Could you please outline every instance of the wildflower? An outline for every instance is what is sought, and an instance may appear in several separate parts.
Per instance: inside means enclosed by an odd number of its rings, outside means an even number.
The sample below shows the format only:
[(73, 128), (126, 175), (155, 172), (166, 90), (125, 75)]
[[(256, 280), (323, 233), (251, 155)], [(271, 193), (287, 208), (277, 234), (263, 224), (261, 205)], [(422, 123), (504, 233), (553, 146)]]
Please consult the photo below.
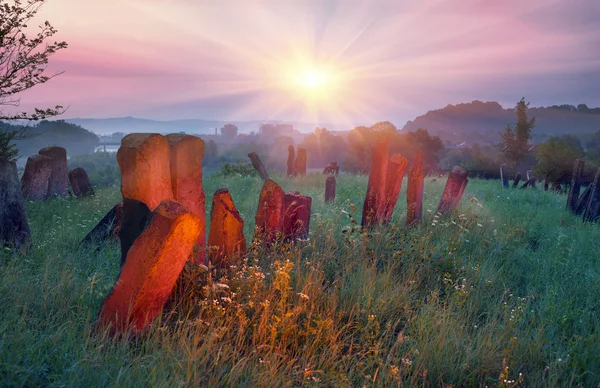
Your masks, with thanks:
[(483, 225), (479, 223), (477, 223), (478, 228), (479, 227), (483, 227)]
[(297, 295), (299, 295), (301, 299), (305, 299), (308, 300), (310, 299), (308, 295), (305, 294), (300, 292), (301, 293), (297, 293)]

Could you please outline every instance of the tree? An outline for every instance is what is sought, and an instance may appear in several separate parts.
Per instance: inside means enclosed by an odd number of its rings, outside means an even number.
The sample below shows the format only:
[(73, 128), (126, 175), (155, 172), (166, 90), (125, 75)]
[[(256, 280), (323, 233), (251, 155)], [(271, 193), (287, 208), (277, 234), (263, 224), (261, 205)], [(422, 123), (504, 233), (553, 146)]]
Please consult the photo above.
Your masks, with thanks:
[(572, 174), (574, 161), (584, 155), (583, 150), (578, 140), (572, 136), (568, 135), (561, 137), (552, 137), (537, 147), (536, 155), (537, 163), (534, 167), (535, 174), (551, 183), (558, 183), (562, 184), (570, 182)]
[(593, 160), (598, 161), (600, 161), (600, 130), (599, 130), (593, 134), (591, 139), (586, 143), (586, 146), (587, 156)]
[(514, 130), (509, 124), (501, 135), (501, 143), (498, 145), (502, 153), (503, 159), (511, 168), (516, 169), (517, 165), (523, 160), (529, 151), (529, 145), (528, 143), (531, 138), (531, 134), (532, 130), (535, 126), (535, 117), (529, 119), (527, 113), (529, 103), (526, 103), (523, 97), (517, 104), (515, 108), (517, 119), (517, 123)]
[[(56, 42), (50, 43), (44, 42), (57, 32), (48, 21), (39, 26), (40, 30), (32, 37), (28, 37), (24, 31), (28, 28), (28, 24), (46, 0), (14, 0), (12, 5), (0, 0), (0, 107), (5, 106), (19, 107), (20, 101), (19, 94), (39, 84), (43, 84), (61, 73), (48, 76), (45, 73), (49, 57), (58, 51), (67, 47), (67, 42)], [(28, 137), (25, 126), (14, 130), (0, 130), (0, 156), (16, 159), (18, 154), (13, 141)], [(0, 108), (0, 120), (40, 120), (60, 114), (64, 111), (62, 106), (57, 106), (53, 108), (41, 109), (36, 108), (33, 113), (24, 112), (15, 114), (5, 114)]]
[(230, 139), (235, 137), (238, 133), (238, 128), (236, 125), (230, 124), (226, 124), (220, 129), (221, 135)]

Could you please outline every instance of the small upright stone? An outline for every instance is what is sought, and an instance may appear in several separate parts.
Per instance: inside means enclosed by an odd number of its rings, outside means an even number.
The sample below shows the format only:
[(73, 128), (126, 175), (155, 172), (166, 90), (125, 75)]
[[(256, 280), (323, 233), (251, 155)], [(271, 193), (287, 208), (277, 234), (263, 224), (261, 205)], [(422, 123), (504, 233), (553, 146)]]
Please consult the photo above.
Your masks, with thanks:
[(208, 238), (208, 253), (209, 259), (213, 264), (222, 268), (228, 267), (234, 260), (238, 261), (246, 252), (246, 240), (243, 232), (244, 226), (244, 222), (236, 208), (234, 203), (228, 190), (223, 188), (216, 191), (213, 197), (211, 212), (210, 232)]
[(16, 163), (0, 156), (0, 245), (5, 246), (18, 248), (28, 245), (30, 238), (30, 231), (27, 220), (21, 192), (21, 186), (18, 177)]
[(333, 203), (335, 202), (336, 194), (336, 177), (334, 176), (328, 176), (326, 180), (325, 189), (325, 203)]
[(284, 208), (284, 198), (285, 194), (283, 190), (277, 183), (269, 178), (264, 184), (260, 194), (258, 207), (255, 219), (255, 225), (254, 241), (263, 241), (268, 244), (273, 242), (279, 238), (283, 232)]
[(307, 151), (305, 148), (299, 147), (297, 153), (297, 157), (295, 165), (296, 165), (296, 170), (298, 175), (305, 176), (307, 172)]
[(295, 241), (301, 239), (307, 239), (309, 234), (312, 199), (311, 197), (302, 195), (298, 192), (285, 193), (284, 200), (284, 206), (285, 210), (284, 215), (284, 238), (289, 241)]
[(267, 171), (262, 161), (257, 153), (253, 152), (252, 152), (247, 155), (250, 159), (252, 165), (259, 174), (259, 175), (263, 181), (269, 180), (269, 176)]
[(409, 171), (407, 194), (407, 208), (406, 225), (411, 226), (420, 223), (422, 216), (422, 201), (424, 186), (424, 178), (422, 164), (423, 157), (421, 151), (416, 151), (414, 160)]
[(21, 190), (24, 199), (29, 200), (38, 201), (45, 200), (48, 195), (48, 189), (49, 181), (52, 170), (52, 159), (46, 156), (38, 154), (28, 157), (27, 161), (21, 181)]
[(48, 183), (48, 188), (47, 197), (51, 198), (56, 197), (69, 197), (69, 192), (68, 187), (69, 183), (68, 179), (67, 156), (66, 148), (61, 147), (47, 147), (40, 150), (39, 154), (51, 158), (51, 171)]
[(460, 200), (467, 182), (468, 171), (463, 168), (458, 166), (454, 166), (451, 171), (446, 183), (437, 211), (439, 214), (444, 214), (454, 209)]
[(97, 324), (102, 329), (107, 329), (114, 334), (131, 330), (136, 333), (143, 332), (161, 312), (191, 252), (200, 232), (201, 222), (198, 216), (190, 212), (182, 205), (168, 199), (156, 207), (149, 225), (131, 247), (114, 288), (102, 304)]
[(367, 191), (363, 207), (361, 227), (372, 227), (383, 222), (386, 199), (385, 197), (386, 191), (386, 185), (389, 145), (389, 137), (387, 136), (378, 141), (375, 145), (372, 152), (372, 160), (368, 183)]
[(582, 182), (585, 164), (584, 160), (578, 159), (574, 163), (573, 173), (572, 177), (571, 186), (569, 190), (566, 209), (574, 213), (577, 207), (581, 188), (581, 182)]
[(88, 175), (84, 168), (79, 167), (70, 171), (68, 175), (71, 186), (73, 190), (74, 195), (78, 198), (94, 195), (94, 191)]
[(295, 153), (295, 149), (293, 145), (289, 145), (288, 150), (287, 169), (287, 173), (288, 177), (292, 177), (296, 176), (295, 159), (296, 158)]

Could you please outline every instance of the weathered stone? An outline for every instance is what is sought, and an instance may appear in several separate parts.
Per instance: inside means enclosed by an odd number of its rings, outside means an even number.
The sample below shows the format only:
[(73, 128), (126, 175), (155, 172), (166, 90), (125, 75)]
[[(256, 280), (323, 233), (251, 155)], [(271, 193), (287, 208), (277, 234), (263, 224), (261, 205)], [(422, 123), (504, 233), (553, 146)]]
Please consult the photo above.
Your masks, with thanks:
[(504, 169), (505, 165), (501, 165), (500, 168), (500, 174), (503, 186), (506, 188), (510, 187), (509, 186), (508, 180), (508, 176), (505, 172)]
[(267, 179), (264, 184), (260, 194), (259, 203), (255, 219), (255, 226), (254, 241), (263, 241), (268, 244), (278, 239), (283, 234), (284, 206), (284, 191), (277, 183), (270, 179)]
[(243, 232), (244, 226), (244, 222), (236, 208), (234, 203), (228, 190), (223, 188), (216, 191), (213, 197), (211, 212), (210, 232), (208, 237), (209, 255), (209, 259), (213, 264), (223, 268), (227, 267), (234, 261), (238, 261), (246, 253), (246, 240)]
[(389, 144), (389, 137), (386, 136), (376, 142), (372, 152), (372, 160), (368, 183), (367, 191), (363, 207), (362, 215), (361, 226), (366, 227), (372, 227), (383, 222), (386, 199), (385, 200)]
[(521, 174), (519, 173), (518, 172), (514, 180), (512, 188), (517, 188), (519, 183), (521, 179)]
[(287, 173), (288, 177), (292, 177), (296, 176), (295, 160), (296, 158), (295, 153), (295, 149), (293, 145), (289, 145), (288, 150), (287, 169)]
[(468, 177), (468, 171), (463, 168), (458, 166), (454, 166), (451, 171), (447, 180), (437, 211), (439, 214), (444, 214), (454, 209), (459, 202), (463, 192), (466, 185), (467, 175)]
[(465, 178), (461, 186), (457, 196), (455, 196), (452, 206), (453, 209), (457, 209), (460, 202), (460, 200), (461, 200), (465, 190), (468, 183), (468, 179), (466, 178)]
[(168, 200), (161, 203), (155, 208), (150, 225), (139, 237), (132, 246), (114, 288), (102, 304), (97, 323), (101, 329), (107, 329), (114, 334), (130, 330), (136, 333), (143, 332), (161, 312), (191, 252), (200, 232), (201, 220), (197, 215), (190, 212), (182, 205), (176, 202)]
[(66, 148), (61, 147), (47, 147), (40, 150), (39, 154), (51, 158), (51, 171), (48, 183), (48, 188), (47, 197), (51, 198), (54, 197), (69, 197), (69, 192), (68, 187), (69, 183), (68, 179), (67, 156)]
[(295, 162), (297, 174), (302, 175), (300, 176), (305, 176), (307, 171), (307, 150), (304, 148), (299, 147), (297, 153), (296, 164)]
[(422, 164), (423, 157), (421, 151), (416, 151), (414, 160), (410, 169), (409, 174), (407, 192), (407, 208), (406, 225), (409, 226), (420, 223), (422, 216), (422, 201), (424, 186), (424, 178)]
[(289, 241), (295, 241), (301, 239), (307, 239), (309, 234), (312, 199), (311, 197), (302, 195), (298, 192), (285, 193), (284, 200), (284, 217), (283, 228), (284, 238)]
[(323, 173), (324, 175), (332, 174), (336, 176), (339, 175), (339, 167), (337, 162), (331, 162), (329, 165), (324, 168)]
[(28, 157), (27, 161), (21, 181), (21, 190), (24, 199), (37, 201), (46, 199), (48, 195), (48, 186), (50, 177), (52, 170), (52, 159), (46, 156), (38, 154)]
[(573, 173), (566, 206), (568, 211), (575, 212), (578, 204), (585, 164), (584, 160), (576, 159), (574, 163)]
[(30, 240), (30, 231), (27, 220), (21, 190), (21, 186), (18, 177), (16, 163), (0, 156), (0, 242), (2, 246), (19, 248), (28, 245)]
[(181, 134), (170, 134), (166, 136), (170, 149), (170, 161), (171, 183), (174, 199), (181, 204), (187, 207), (190, 211), (199, 216), (202, 224), (201, 229), (195, 249), (190, 260), (194, 263), (203, 265), (206, 261), (206, 222), (205, 193), (203, 189), (202, 178), (202, 162), (204, 154), (204, 141), (196, 136)]
[(600, 216), (600, 168), (599, 168), (591, 185), (591, 191), (589, 195), (588, 203), (583, 215), (583, 222), (593, 222), (598, 220)]
[(263, 181), (269, 180), (269, 176), (266, 169), (259, 156), (254, 152), (252, 152), (248, 154), (248, 155), (254, 168), (256, 169), (260, 176)]
[(521, 189), (526, 189), (527, 187), (536, 188), (536, 178), (534, 177), (530, 177), (521, 187)]
[(335, 202), (336, 192), (336, 180), (335, 176), (330, 176), (326, 178), (325, 191), (325, 202), (328, 203), (333, 203)]
[(408, 165), (408, 159), (400, 154), (393, 154), (390, 158), (388, 162), (386, 176), (385, 205), (383, 219), (384, 224), (389, 224), (392, 218), (394, 209), (398, 199), (402, 184), (403, 179)]
[(123, 202), (121, 202), (114, 206), (86, 236), (82, 241), (83, 246), (97, 245), (107, 240), (118, 241), (119, 239), (119, 233), (123, 210)]
[(575, 212), (576, 215), (582, 215), (587, 207), (592, 190), (594, 185), (590, 184), (584, 191), (580, 197), (579, 198), (577, 206)]
[(94, 191), (88, 175), (84, 168), (79, 167), (70, 171), (68, 175), (71, 186), (73, 190), (74, 195), (78, 198), (94, 195)]
[(170, 168), (170, 153), (169, 144), (166, 138), (160, 134), (134, 133), (126, 136), (121, 140), (121, 145), (117, 153), (117, 159), (121, 173), (121, 190), (123, 198), (143, 202), (152, 212), (161, 201), (174, 199), (172, 188)]

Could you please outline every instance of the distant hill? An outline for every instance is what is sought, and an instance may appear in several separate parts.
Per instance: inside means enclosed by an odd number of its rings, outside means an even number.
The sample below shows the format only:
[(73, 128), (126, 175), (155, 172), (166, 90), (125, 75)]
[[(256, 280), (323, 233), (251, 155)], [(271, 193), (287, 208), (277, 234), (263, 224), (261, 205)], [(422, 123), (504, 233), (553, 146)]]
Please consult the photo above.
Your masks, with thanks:
[(338, 129), (348, 129), (331, 124), (319, 124), (296, 122), (289, 122), (278, 120), (229, 121), (221, 120), (209, 120), (195, 119), (162, 121), (145, 119), (130, 117), (124, 117), (120, 118), (93, 119), (89, 118), (75, 118), (67, 119), (64, 121), (80, 126), (98, 134), (108, 134), (116, 132), (132, 133), (137, 132), (169, 133), (182, 132), (198, 134), (214, 134), (215, 128), (219, 128), (228, 123), (235, 124), (242, 133), (249, 133), (253, 131), (257, 132), (260, 124), (267, 123), (285, 123), (292, 124), (296, 130), (303, 132), (312, 132), (318, 127), (326, 127), (333, 130)]
[[(442, 140), (454, 143), (462, 142), (477, 143), (497, 142), (499, 138), (498, 134), (510, 123), (514, 128), (516, 117), (514, 109), (504, 109), (498, 102), (491, 102), (471, 101), (473, 102), (454, 105), (449, 105), (444, 108), (430, 111), (425, 114), (407, 122), (402, 130), (409, 131), (414, 131), (420, 128), (428, 129), (430, 133), (440, 136)], [(600, 130), (600, 108), (591, 109), (584, 105), (575, 106), (569, 105), (533, 108), (528, 109), (530, 118), (536, 116), (536, 126), (533, 130), (533, 142), (541, 142), (552, 136), (569, 134), (584, 138), (588, 135)]]

